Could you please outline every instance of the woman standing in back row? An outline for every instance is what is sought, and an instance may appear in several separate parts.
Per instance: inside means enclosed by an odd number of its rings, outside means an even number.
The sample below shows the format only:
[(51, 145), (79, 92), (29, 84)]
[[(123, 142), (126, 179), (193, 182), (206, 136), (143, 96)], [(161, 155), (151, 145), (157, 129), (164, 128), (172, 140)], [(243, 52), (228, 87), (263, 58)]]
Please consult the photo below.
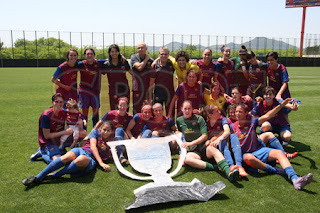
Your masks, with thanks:
[(120, 50), (118, 45), (114, 44), (113, 44), (109, 46), (108, 52), (109, 56), (108, 60), (106, 60), (102, 66), (102, 74), (107, 73), (108, 80), (109, 86), (109, 96), (110, 110), (115, 110), (117, 107), (119, 97), (124, 96), (128, 98), (130, 104), (130, 91), (128, 81), (126, 75), (126, 73), (130, 71), (130, 66), (127, 60), (122, 61), (122, 57), (120, 54)]

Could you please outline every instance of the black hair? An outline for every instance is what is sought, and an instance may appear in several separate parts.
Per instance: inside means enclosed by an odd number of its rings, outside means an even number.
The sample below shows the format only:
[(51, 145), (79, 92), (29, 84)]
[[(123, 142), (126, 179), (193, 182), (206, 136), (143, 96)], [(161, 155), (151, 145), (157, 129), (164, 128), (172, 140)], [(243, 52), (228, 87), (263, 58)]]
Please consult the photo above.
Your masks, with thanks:
[(276, 61), (278, 58), (278, 53), (274, 51), (269, 52), (266, 56), (266, 60), (268, 57), (273, 57)]
[(190, 59), (190, 58), (189, 54), (185, 51), (181, 51), (177, 52), (177, 53), (175, 57), (175, 60), (178, 61), (178, 58), (183, 57), (185, 58), (188, 63)]
[(115, 49), (119, 52), (118, 58), (119, 62), (121, 59), (120, 50), (118, 45), (117, 44), (113, 44), (111, 45), (110, 45), (108, 49), (109, 58), (110, 62), (112, 59), (110, 53), (113, 47)]
[(95, 52), (93, 48), (86, 48), (84, 51), (84, 55), (86, 55), (86, 52), (89, 50), (91, 50), (95, 56)]

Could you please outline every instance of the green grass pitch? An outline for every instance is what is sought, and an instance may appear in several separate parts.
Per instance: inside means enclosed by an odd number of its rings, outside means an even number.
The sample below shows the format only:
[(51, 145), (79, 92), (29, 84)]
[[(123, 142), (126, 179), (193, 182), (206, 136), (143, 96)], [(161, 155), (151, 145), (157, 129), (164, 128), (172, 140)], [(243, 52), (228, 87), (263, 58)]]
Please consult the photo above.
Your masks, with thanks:
[[(51, 105), (50, 99), (55, 89), (50, 80), (55, 68), (0, 68), (0, 157), (0, 212), (124, 212), (124, 207), (134, 201), (133, 190), (147, 183), (143, 181), (137, 181), (121, 176), (117, 171), (114, 164), (110, 164), (112, 172), (106, 173), (98, 169), (85, 177), (77, 178), (71, 178), (67, 175), (64, 179), (45, 182), (37, 186), (27, 189), (21, 182), (24, 178), (35, 175), (47, 165), (42, 161), (30, 162), (29, 157), (37, 149), (38, 119), (41, 113)], [(184, 212), (273, 212), (320, 212), (320, 185), (318, 168), (320, 164), (320, 118), (320, 68), (288, 67), (290, 78), (289, 86), (292, 96), (302, 101), (298, 112), (292, 112), (289, 116), (293, 133), (293, 142), (285, 149), (290, 152), (298, 151), (300, 156), (290, 161), (299, 175), (304, 175), (312, 171), (315, 180), (302, 191), (296, 191), (288, 179), (277, 175), (268, 175), (263, 172), (256, 174), (250, 173), (248, 179), (240, 181), (236, 184), (231, 184), (221, 173), (196, 170), (188, 167), (182, 168), (178, 175), (174, 177), (174, 181), (191, 182), (194, 177), (207, 184), (211, 184), (217, 181), (222, 181), (228, 186), (211, 200), (207, 202), (177, 202), (155, 205), (138, 209), (135, 211)], [(103, 75), (100, 118), (108, 111), (107, 90), (107, 78)], [(174, 169), (177, 163), (177, 156), (173, 156)]]

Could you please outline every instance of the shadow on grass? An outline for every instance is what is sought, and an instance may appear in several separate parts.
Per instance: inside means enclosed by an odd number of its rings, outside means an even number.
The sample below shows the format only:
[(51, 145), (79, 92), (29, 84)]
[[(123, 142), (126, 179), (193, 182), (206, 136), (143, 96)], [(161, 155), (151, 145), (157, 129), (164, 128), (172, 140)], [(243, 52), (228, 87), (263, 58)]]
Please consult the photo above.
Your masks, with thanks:
[(295, 152), (300, 152), (298, 153), (302, 152), (311, 151), (311, 147), (310, 146), (300, 142), (296, 141), (291, 141), (288, 146), (284, 146), (285, 151), (290, 153)]
[[(193, 204), (199, 203), (202, 201), (173, 201), (175, 202), (170, 202), (166, 203), (156, 204), (148, 206), (144, 206), (139, 208), (133, 209), (126, 211), (127, 212), (144, 212), (160, 210), (164, 210), (168, 211), (173, 209), (176, 208)], [(229, 197), (224, 194), (222, 194), (218, 193), (206, 202), (213, 202), (218, 200), (222, 200), (221, 201), (229, 199)]]
[(70, 182), (81, 183), (85, 184), (92, 183), (97, 169), (95, 169), (89, 173), (85, 175), (80, 177), (72, 176), (70, 178), (62, 177), (55, 179), (48, 180), (44, 180), (38, 183), (33, 184), (25, 188), (25, 191), (28, 191), (35, 187), (40, 185), (51, 184), (57, 184), (66, 183)]

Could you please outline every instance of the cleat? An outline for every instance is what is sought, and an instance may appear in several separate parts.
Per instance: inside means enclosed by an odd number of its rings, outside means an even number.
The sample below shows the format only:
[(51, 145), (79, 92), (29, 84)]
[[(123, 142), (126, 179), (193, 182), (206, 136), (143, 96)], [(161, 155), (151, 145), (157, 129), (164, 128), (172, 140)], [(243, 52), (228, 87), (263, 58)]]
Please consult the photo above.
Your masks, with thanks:
[(30, 161), (34, 161), (41, 157), (42, 157), (41, 152), (39, 147), (36, 152), (30, 156)]
[(126, 165), (127, 159), (123, 156), (122, 155), (119, 159), (122, 166), (127, 165), (127, 163)]
[(285, 146), (286, 146), (290, 143), (283, 141), (282, 145)]
[(242, 166), (237, 165), (237, 168), (239, 172), (239, 175), (242, 177), (247, 177), (248, 175), (245, 170)]
[(37, 178), (38, 177), (32, 176), (30, 177), (25, 179), (21, 182), (26, 186), (28, 186), (39, 182)]
[(233, 170), (237, 169), (237, 165), (233, 165), (230, 167), (230, 171), (235, 171)]
[(286, 175), (285, 170), (281, 168), (277, 167), (273, 167), (277, 170), (275, 173), (275, 174), (282, 175), (282, 176)]
[(231, 183), (235, 181), (239, 178), (239, 171), (236, 169), (234, 170), (228, 174), (228, 178), (227, 176), (228, 179)]
[(287, 153), (287, 151), (285, 155), (289, 160), (294, 158), (297, 157), (298, 153), (298, 152), (291, 153)]
[(298, 190), (302, 190), (307, 184), (311, 183), (313, 179), (313, 175), (310, 173), (302, 177), (300, 177), (297, 179), (296, 180), (293, 184), (295, 189)]

